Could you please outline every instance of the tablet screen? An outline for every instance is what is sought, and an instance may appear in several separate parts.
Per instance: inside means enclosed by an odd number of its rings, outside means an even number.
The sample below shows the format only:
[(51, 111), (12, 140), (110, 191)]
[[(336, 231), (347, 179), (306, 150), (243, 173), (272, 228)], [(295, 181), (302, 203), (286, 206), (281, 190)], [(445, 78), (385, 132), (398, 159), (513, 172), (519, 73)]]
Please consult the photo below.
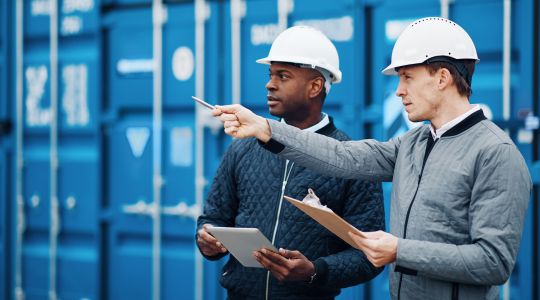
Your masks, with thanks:
[(225, 246), (230, 253), (245, 267), (255, 267), (262, 268), (259, 262), (252, 255), (253, 251), (259, 250), (265, 248), (277, 252), (279, 252), (266, 237), (256, 228), (217, 227), (210, 227), (206, 229), (210, 233)]

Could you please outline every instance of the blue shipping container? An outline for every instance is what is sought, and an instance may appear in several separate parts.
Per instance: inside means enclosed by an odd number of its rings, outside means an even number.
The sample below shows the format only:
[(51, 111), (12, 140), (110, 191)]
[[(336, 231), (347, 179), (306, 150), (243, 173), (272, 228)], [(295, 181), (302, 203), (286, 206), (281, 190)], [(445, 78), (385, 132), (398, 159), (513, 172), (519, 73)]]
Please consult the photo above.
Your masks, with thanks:
[[(203, 260), (194, 242), (195, 221), (223, 153), (231, 141), (207, 111), (196, 107), (190, 97), (195, 94), (213, 103), (228, 104), (236, 101), (269, 118), (266, 102), (268, 66), (257, 64), (255, 60), (266, 56), (275, 37), (286, 26), (305, 24), (319, 28), (331, 38), (340, 54), (343, 81), (332, 88), (323, 110), (333, 116), (337, 126), (355, 139), (372, 138), (384, 140), (401, 134), (416, 125), (408, 121), (396, 92), (397, 78), (381, 75), (381, 70), (389, 63), (392, 47), (400, 32), (414, 19), (448, 13), (449, 18), (461, 24), (475, 41), (480, 59), (474, 76), (471, 102), (483, 104), (487, 114), (510, 134), (530, 165), (537, 183), (539, 150), (534, 116), (539, 114), (540, 4), (535, 0), (511, 1), (510, 19), (504, 21), (504, 0), (450, 1), (446, 8), (443, 1), (413, 0), (409, 1), (381, 0), (290, 1), (264, 0), (230, 1), (164, 1), (163, 8), (153, 11), (152, 0), (21, 0), (23, 7), (23, 53), (16, 53), (17, 18), (15, 0), (0, 2), (0, 216), (0, 299), (15, 299), (18, 287), (26, 299), (225, 299), (226, 291), (218, 284), (223, 263)], [(537, 191), (529, 209), (517, 262), (507, 287), (501, 289), (511, 299), (537, 299), (539, 294), (539, 195)], [(337, 299), (389, 299), (388, 270), (369, 283), (345, 289)], [(57, 32), (51, 33), (50, 3), (57, 4)], [(503, 29), (508, 20), (511, 37), (509, 46), (504, 44)], [(21, 154), (24, 168), (16, 165), (17, 143), (22, 142)], [(385, 205), (388, 217), (391, 185), (385, 185)], [(23, 99), (16, 98), (17, 78), (22, 78)], [(16, 69), (16, 57), (22, 58), (22, 73)], [(511, 64), (504, 65), (505, 53), (509, 55)], [(24, 207), (17, 207), (17, 198), (23, 199)], [(23, 116), (17, 116), (17, 106), (23, 108)], [(478, 22), (479, 12), (488, 22)], [(20, 136), (9, 126), (23, 130)], [(21, 195), (16, 187), (20, 175)], [(509, 85), (502, 84), (506, 74)]]

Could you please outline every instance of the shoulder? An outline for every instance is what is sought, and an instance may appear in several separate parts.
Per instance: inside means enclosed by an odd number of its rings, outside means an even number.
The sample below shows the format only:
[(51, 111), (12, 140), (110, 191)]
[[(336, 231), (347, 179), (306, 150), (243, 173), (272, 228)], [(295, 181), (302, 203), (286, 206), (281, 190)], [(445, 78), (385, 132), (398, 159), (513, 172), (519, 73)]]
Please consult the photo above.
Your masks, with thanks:
[(343, 131), (337, 128), (335, 128), (332, 132), (328, 134), (328, 136), (340, 141), (348, 141), (352, 139)]
[(330, 121), (331, 122), (316, 132), (319, 134), (327, 136), (335, 139), (339, 141), (347, 141), (351, 140), (351, 139), (348, 134), (336, 127), (334, 122), (333, 117), (329, 116)]
[(482, 160), (491, 160), (496, 159), (504, 160), (517, 158), (521, 161), (525, 161), (521, 153), (508, 134), (491, 121), (487, 120), (483, 120), (475, 126), (463, 134), (464, 143), (468, 145), (468, 151), (473, 152), (477, 151), (477, 152)]
[(509, 148), (518, 151), (514, 143), (507, 133), (500, 128), (491, 121), (487, 120), (483, 120), (474, 126), (462, 133), (456, 136), (465, 144), (469, 145), (470, 150), (478, 149), (482, 152), (489, 152), (495, 149), (507, 149)]
[(234, 139), (229, 146), (224, 156), (224, 158), (229, 158), (239, 156), (237, 157), (242, 157), (250, 152), (252, 152), (259, 147), (255, 138), (248, 138), (246, 139)]
[(513, 145), (514, 143), (505, 131), (504, 131), (491, 121), (487, 120), (483, 120), (485, 121), (480, 122), (478, 127), (478, 131), (480, 131), (483, 136), (485, 136), (485, 140), (493, 144), (509, 144)]

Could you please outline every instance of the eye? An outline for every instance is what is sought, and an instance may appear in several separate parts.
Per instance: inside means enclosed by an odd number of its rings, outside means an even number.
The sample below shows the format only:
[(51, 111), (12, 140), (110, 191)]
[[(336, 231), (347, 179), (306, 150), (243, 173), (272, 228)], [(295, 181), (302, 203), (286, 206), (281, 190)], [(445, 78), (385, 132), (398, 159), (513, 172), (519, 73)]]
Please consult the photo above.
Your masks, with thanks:
[(412, 78), (409, 74), (402, 74), (400, 77), (405, 80), (408, 80)]
[(279, 78), (283, 80), (283, 79), (287, 79), (291, 78), (287, 75), (282, 73), (280, 75), (279, 73)]

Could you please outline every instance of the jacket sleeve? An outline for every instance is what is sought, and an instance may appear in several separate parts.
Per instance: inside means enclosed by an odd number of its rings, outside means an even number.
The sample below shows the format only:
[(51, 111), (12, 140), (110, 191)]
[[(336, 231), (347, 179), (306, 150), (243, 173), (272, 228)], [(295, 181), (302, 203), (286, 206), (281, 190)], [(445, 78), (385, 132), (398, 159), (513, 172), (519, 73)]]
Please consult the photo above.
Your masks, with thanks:
[[(384, 230), (385, 225), (384, 216), (384, 208), (382, 196), (381, 184), (373, 181), (357, 180), (349, 180), (348, 192), (343, 196), (346, 198), (342, 217), (352, 225), (361, 230), (366, 231), (371, 231)], [(327, 266), (327, 274), (320, 282), (321, 285), (332, 287), (340, 287), (342, 288), (359, 284), (359, 283), (366, 282), (377, 276), (384, 269), (374, 267), (362, 252), (346, 244), (346, 246), (344, 250), (335, 254), (317, 259), (324, 261)]]
[[(235, 170), (234, 170), (236, 155), (236, 151), (239, 142), (242, 142), (238, 140), (233, 142), (225, 154), (216, 173), (205, 203), (202, 215), (197, 218), (197, 231), (205, 224), (211, 224), (215, 226), (233, 227), (235, 224), (235, 217), (237, 213), (238, 203), (236, 188)], [(206, 256), (201, 252), (202, 255), (211, 260), (217, 260), (226, 255), (227, 253), (217, 255), (212, 257)]]
[(396, 265), (417, 271), (419, 275), (426, 276), (442, 280), (471, 284), (490, 285), (496, 285), (504, 283), (510, 276), (514, 266), (519, 246), (529, 197), (531, 190), (531, 180), (525, 163), (515, 146), (508, 144), (500, 144), (492, 147), (481, 156), (477, 162), (475, 183), (472, 189), (469, 211), (470, 233), (471, 244), (458, 245), (403, 239), (399, 239)]
[(325, 175), (343, 178), (361, 178), (369, 180), (391, 181), (400, 144), (400, 138), (391, 139), (387, 142), (379, 142), (375, 140), (349, 141), (340, 141), (318, 134), (300, 130), (292, 126), (272, 120), (268, 120), (272, 133), (272, 138), (269, 143), (267, 149), (299, 164)]

